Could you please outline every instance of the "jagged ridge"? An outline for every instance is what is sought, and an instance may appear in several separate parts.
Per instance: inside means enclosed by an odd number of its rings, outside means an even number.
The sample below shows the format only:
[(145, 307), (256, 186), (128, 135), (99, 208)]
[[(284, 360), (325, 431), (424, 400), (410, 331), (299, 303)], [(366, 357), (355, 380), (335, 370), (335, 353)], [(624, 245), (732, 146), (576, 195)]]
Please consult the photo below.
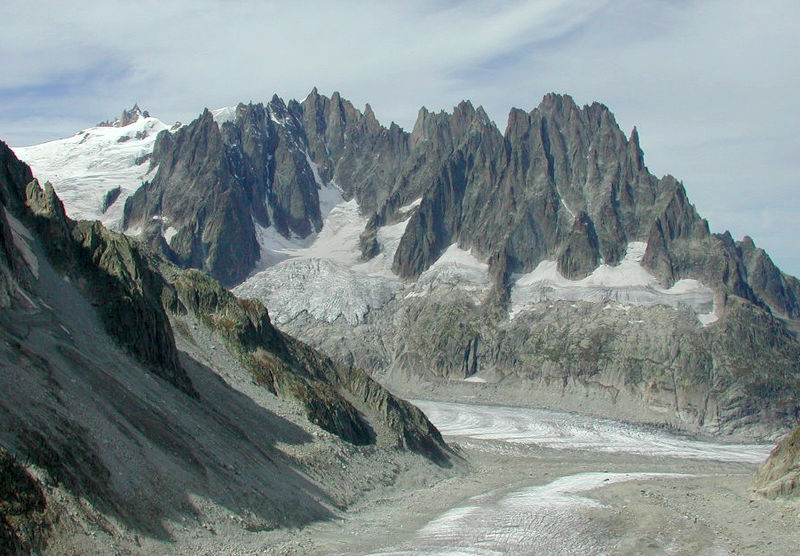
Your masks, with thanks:
[[(182, 266), (204, 269), (227, 285), (239, 282), (252, 270), (260, 255), (254, 226), (273, 226), (283, 235), (305, 237), (321, 228), (318, 181), (339, 185), (346, 199), (355, 197), (363, 213), (371, 216), (360, 241), (365, 259), (377, 254), (376, 230), (401, 219), (398, 209), (421, 197), (394, 256), (393, 270), (401, 277), (416, 278), (453, 242), (488, 262), (501, 290), (508, 290), (503, 277), (533, 269), (543, 259), (557, 260), (562, 274), (576, 280), (588, 275), (599, 263), (618, 264), (631, 241), (646, 241), (649, 247), (642, 263), (668, 286), (682, 278), (700, 278), (707, 284), (794, 318), (798, 313), (799, 285), (770, 264), (745, 261), (746, 243), (735, 244), (725, 235), (713, 235), (688, 200), (683, 185), (669, 175), (657, 180), (647, 169), (636, 129), (626, 138), (608, 108), (598, 103), (579, 108), (569, 96), (550, 94), (530, 113), (513, 108), (503, 135), (481, 109), (462, 101), (450, 115), (421, 109), (412, 133), (379, 124), (369, 105), (363, 114), (336, 92), (329, 100), (314, 89), (302, 103), (274, 98), (266, 105), (239, 105), (231, 117), (217, 122), (209, 111), (174, 134), (162, 133), (156, 144), (152, 163), (159, 171), (126, 205), (125, 228), (140, 229)], [(162, 236), (169, 226), (176, 230), (168, 243)]]

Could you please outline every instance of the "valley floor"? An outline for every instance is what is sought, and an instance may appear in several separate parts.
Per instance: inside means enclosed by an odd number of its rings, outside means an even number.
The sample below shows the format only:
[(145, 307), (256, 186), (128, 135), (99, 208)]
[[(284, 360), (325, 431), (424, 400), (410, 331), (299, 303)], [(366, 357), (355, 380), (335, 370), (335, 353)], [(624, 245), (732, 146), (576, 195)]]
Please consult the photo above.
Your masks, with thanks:
[[(271, 554), (618, 554), (793, 554), (800, 544), (800, 503), (788, 500), (769, 501), (752, 493), (750, 484), (757, 465), (769, 452), (768, 446), (732, 446), (697, 441), (619, 423), (617, 433), (612, 435), (613, 421), (594, 423), (576, 415), (551, 413), (562, 417), (562, 445), (557, 448), (552, 429), (541, 427), (519, 427), (513, 436), (504, 417), (509, 408), (461, 405), (432, 402), (417, 402), (467, 461), (462, 472), (431, 485), (424, 478), (408, 472), (401, 483), (351, 509), (342, 520), (315, 524), (302, 530), (276, 533), (265, 544), (244, 549)], [(567, 448), (570, 438), (590, 437), (593, 429), (597, 431), (598, 444), (583, 443), (583, 449)], [(639, 436), (640, 446), (631, 441)]]
[[(262, 531), (252, 530), (219, 507), (203, 510), (216, 515), (214, 528), (189, 520), (169, 525), (172, 541), (159, 541), (140, 536), (125, 548), (106, 544), (107, 554), (263, 554), (286, 555), (317, 554), (378, 555), (487, 554), (706, 554), (796, 554), (800, 541), (800, 500), (768, 500), (754, 494), (750, 485), (757, 466), (767, 455), (771, 446), (722, 444), (672, 435), (664, 431), (565, 413), (538, 410), (425, 401), (416, 401), (461, 456), (450, 470), (440, 470), (416, 457), (398, 452), (349, 459), (340, 476), (327, 481), (364, 493), (330, 520), (314, 522), (304, 527)], [(394, 478), (347, 486), (347, 478), (382, 475), (378, 467), (395, 465)], [(306, 473), (331, 469), (331, 462), (307, 460)], [(69, 552), (93, 553), (98, 545), (87, 537), (87, 552), (80, 550), (80, 540), (74, 537)], [(47, 552), (65, 553), (54, 543)]]

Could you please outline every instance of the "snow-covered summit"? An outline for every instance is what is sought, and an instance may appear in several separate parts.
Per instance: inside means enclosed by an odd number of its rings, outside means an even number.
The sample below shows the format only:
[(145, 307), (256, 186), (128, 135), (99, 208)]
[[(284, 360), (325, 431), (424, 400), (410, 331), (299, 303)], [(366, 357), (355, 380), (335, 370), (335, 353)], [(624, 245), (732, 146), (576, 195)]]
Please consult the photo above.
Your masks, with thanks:
[(13, 149), (17, 156), (31, 167), (35, 176), (41, 181), (50, 181), (63, 201), (68, 215), (74, 219), (99, 220), (112, 229), (120, 230), (125, 199), (132, 194), (155, 169), (151, 169), (149, 163), (157, 133), (169, 128), (166, 124), (142, 111), (136, 105), (111, 124), (107, 123), (83, 130), (70, 137), (28, 147), (17, 147)]

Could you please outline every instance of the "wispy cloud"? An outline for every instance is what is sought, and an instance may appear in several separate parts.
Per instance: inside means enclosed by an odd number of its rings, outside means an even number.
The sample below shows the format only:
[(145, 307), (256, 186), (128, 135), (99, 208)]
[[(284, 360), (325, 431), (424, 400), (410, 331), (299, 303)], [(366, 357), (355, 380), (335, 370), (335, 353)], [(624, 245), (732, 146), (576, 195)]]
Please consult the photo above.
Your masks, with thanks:
[(351, 0), (332, 2), (299, 2), (194, 0), (164, 2), (153, 0), (62, 3), (8, 0), (0, 27), (0, 135), (15, 145), (63, 136), (114, 114), (135, 101), (166, 121), (192, 119), (204, 108), (268, 99), (275, 92), (286, 98), (302, 98), (315, 85), (328, 94), (338, 89), (360, 107), (369, 101), (384, 124), (393, 120), (409, 128), (421, 104), (433, 109), (448, 109), (465, 97), (483, 105), (503, 129), (510, 106), (532, 109), (547, 91), (569, 92), (580, 102), (600, 101), (610, 106), (625, 129), (638, 125), (649, 166), (658, 174), (670, 172), (685, 181), (691, 197), (716, 230), (730, 228), (738, 238), (748, 232), (791, 272), (800, 273), (800, 258), (791, 239), (800, 235), (800, 201), (797, 196), (800, 113), (796, 108), (796, 91), (800, 89), (800, 36), (800, 4), (793, 0), (756, 3), (742, 0), (624, 0), (438, 1), (374, 2)]

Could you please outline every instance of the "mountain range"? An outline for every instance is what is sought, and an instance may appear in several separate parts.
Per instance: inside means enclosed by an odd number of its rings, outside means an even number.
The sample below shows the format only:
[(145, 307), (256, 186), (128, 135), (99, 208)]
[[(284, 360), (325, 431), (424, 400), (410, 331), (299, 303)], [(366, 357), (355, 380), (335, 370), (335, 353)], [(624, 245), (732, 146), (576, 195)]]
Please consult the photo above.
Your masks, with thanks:
[[(368, 369), (372, 376), (399, 393), (556, 407), (710, 433), (772, 436), (794, 424), (800, 414), (800, 344), (796, 338), (800, 281), (782, 272), (749, 237), (736, 242), (729, 233), (714, 234), (689, 201), (684, 185), (672, 176), (656, 177), (646, 167), (637, 129), (623, 134), (609, 109), (598, 102), (581, 108), (567, 95), (548, 94), (532, 112), (513, 109), (502, 133), (481, 108), (464, 101), (449, 113), (420, 110), (412, 132), (380, 124), (369, 105), (362, 112), (335, 92), (329, 99), (315, 89), (301, 102), (280, 100), (205, 111), (191, 123), (169, 127), (135, 109), (116, 120), (120, 127), (94, 127), (61, 141), (15, 150), (41, 176), (61, 188), (68, 213), (102, 220), (111, 227), (140, 238), (179, 267), (204, 270), (240, 296), (262, 301), (282, 328), (346, 364)], [(70, 180), (101, 161), (114, 169), (96, 172), (97, 182), (73, 187)]]

